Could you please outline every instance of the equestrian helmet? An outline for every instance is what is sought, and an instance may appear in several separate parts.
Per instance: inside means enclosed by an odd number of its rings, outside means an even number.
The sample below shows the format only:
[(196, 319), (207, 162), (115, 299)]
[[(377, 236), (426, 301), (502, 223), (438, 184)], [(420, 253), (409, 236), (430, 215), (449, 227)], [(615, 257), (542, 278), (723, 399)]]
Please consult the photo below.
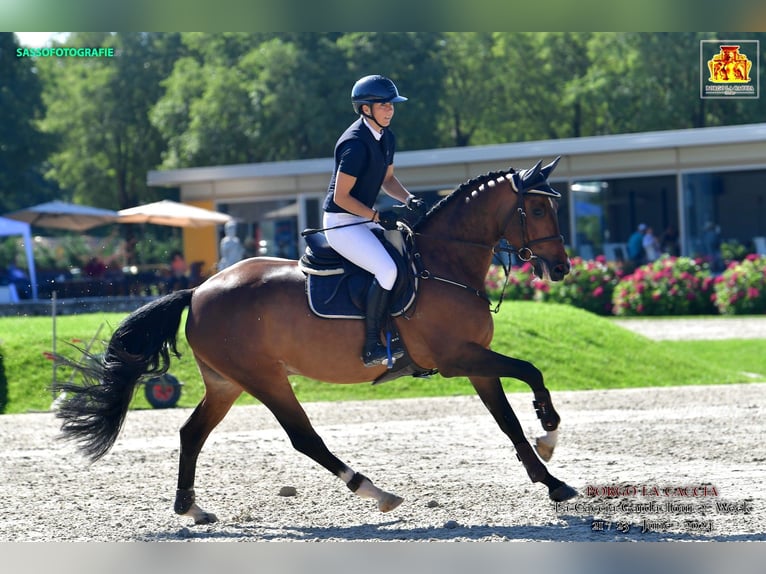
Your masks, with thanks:
[(361, 106), (365, 104), (370, 105), (374, 103), (401, 102), (407, 101), (408, 98), (401, 96), (392, 80), (386, 77), (379, 75), (369, 75), (358, 80), (354, 85), (352, 89), (351, 98), (355, 113), (361, 114)]

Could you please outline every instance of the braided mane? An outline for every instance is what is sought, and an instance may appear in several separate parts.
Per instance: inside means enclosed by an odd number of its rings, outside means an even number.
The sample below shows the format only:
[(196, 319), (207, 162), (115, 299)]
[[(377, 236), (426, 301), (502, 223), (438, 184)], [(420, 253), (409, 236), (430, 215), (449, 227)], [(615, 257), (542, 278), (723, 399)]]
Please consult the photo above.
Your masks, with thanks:
[(420, 221), (415, 229), (419, 228), (435, 214), (446, 206), (454, 202), (458, 198), (462, 197), (472, 192), (484, 184), (491, 180), (496, 180), (509, 174), (516, 173), (512, 167), (507, 170), (489, 172), (471, 179), (459, 185), (455, 190), (435, 204), (428, 212), (425, 218)]

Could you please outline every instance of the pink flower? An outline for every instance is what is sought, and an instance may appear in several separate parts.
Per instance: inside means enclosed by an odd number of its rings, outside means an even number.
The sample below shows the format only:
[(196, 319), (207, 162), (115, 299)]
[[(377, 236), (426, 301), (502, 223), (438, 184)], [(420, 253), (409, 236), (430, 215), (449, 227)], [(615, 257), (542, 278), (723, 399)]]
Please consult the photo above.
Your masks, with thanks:
[(759, 297), (759, 292), (756, 288), (752, 287), (749, 287), (747, 291), (747, 298), (751, 299), (755, 299)]
[(592, 293), (594, 297), (600, 297), (604, 292), (604, 291), (603, 287), (599, 286), (595, 288)]

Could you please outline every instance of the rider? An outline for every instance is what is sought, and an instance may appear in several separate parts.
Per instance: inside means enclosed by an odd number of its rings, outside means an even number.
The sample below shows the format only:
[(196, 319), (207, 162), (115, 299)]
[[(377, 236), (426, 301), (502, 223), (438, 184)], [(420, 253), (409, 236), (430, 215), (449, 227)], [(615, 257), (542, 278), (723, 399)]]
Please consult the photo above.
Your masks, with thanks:
[[(328, 243), (343, 257), (374, 275), (366, 300), (365, 341), (362, 353), (362, 362), (368, 367), (386, 363), (388, 358), (387, 348), (380, 343), (380, 326), (388, 311), (390, 294), (397, 277), (396, 265), (382, 244), (371, 231), (378, 225), (386, 229), (396, 229), (396, 215), (390, 211), (378, 212), (374, 207), (380, 189), (393, 198), (402, 202), (410, 209), (420, 214), (426, 210), (425, 203), (408, 192), (394, 174), (395, 135), (388, 129), (394, 114), (394, 103), (406, 101), (391, 80), (381, 75), (369, 75), (358, 80), (352, 88), (351, 97), (354, 110), (359, 116), (337, 140), (334, 151), (335, 165), (323, 206), (324, 212), (323, 223)], [(404, 355), (401, 347), (392, 345), (391, 354), (394, 359)]]

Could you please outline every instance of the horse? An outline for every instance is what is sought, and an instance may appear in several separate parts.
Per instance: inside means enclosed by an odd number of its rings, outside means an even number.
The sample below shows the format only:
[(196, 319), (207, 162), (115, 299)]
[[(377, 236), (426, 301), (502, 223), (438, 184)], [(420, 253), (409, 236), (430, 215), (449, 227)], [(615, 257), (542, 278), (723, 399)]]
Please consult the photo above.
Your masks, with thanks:
[[(137, 383), (167, 371), (172, 356), (178, 356), (177, 340), (182, 314), (188, 307), (185, 334), (205, 385), (205, 395), (180, 429), (180, 454), (174, 511), (201, 524), (216, 522), (217, 516), (197, 505), (194, 489), (197, 459), (206, 440), (244, 391), (252, 395), (274, 414), (294, 448), (340, 478), (355, 495), (374, 499), (380, 511), (389, 513), (404, 500), (377, 487), (372, 481), (337, 458), (318, 435), (290, 386), (289, 376), (301, 375), (320, 381), (343, 384), (369, 382), (386, 373), (387, 365), (365, 367), (360, 358), (364, 321), (320, 318), (311, 312), (306, 300), (306, 278), (295, 260), (255, 256), (216, 273), (198, 286), (164, 295), (129, 314), (116, 328), (100, 361), (71, 364), (83, 375), (74, 383), (59, 383), (58, 390), (68, 393), (56, 416), (61, 419), (61, 437), (74, 441), (81, 452), (95, 462), (111, 449), (122, 427)], [(559, 158), (549, 164), (518, 171), (511, 168), (472, 178), (437, 203), (412, 228), (413, 246), (421, 265), (414, 311), (393, 318), (405, 348), (416, 365), (446, 377), (465, 376), (513, 446), (531, 481), (547, 486), (550, 500), (561, 502), (576, 496), (578, 491), (552, 475), (545, 466), (556, 443), (560, 419), (540, 371), (528, 361), (503, 355), (490, 349), (493, 333), (492, 311), (483, 286), (498, 244), (533, 266), (535, 275), (561, 281), (571, 268), (557, 219), (559, 193), (549, 185), (548, 178)], [(500, 383), (503, 376), (527, 382), (534, 395), (533, 406), (546, 434), (537, 438), (536, 449), (530, 445)]]

